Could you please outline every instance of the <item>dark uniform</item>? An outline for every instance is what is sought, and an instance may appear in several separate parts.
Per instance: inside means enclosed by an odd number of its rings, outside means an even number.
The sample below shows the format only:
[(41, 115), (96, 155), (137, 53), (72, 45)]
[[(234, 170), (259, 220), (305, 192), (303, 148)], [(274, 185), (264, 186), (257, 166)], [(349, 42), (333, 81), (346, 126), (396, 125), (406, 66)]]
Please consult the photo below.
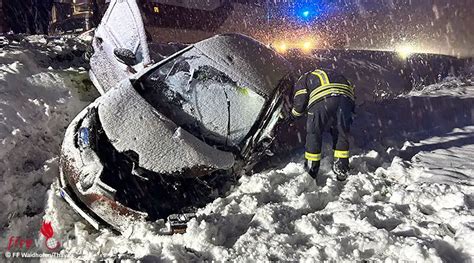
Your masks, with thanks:
[(318, 172), (321, 158), (322, 136), (323, 132), (329, 130), (332, 136), (335, 161), (334, 160), (333, 170), (336, 174), (339, 180), (346, 180), (349, 167), (349, 136), (355, 102), (354, 89), (345, 77), (333, 71), (314, 70), (316, 71), (306, 73), (300, 77), (295, 86), (292, 113), (293, 116), (298, 117), (307, 113), (307, 124), (306, 149), (305, 156), (310, 175), (315, 178)]

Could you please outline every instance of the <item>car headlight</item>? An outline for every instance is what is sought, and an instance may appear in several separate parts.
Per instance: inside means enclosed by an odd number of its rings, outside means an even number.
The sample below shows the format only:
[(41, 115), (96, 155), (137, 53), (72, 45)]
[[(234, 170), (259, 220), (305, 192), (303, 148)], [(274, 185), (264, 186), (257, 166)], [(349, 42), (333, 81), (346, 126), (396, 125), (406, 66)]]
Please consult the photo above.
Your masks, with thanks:
[(308, 52), (314, 49), (314, 45), (315, 46), (313, 41), (309, 40), (305, 40), (303, 41), (302, 41), (300, 45), (302, 50), (306, 52)]
[(283, 42), (278, 42), (272, 45), (273, 47), (274, 45), (275, 50), (280, 53), (284, 53), (286, 52), (288, 48), (288, 44), (286, 42), (282, 41)]
[(311, 51), (315, 49), (316, 47), (316, 43), (317, 42), (312, 39), (304, 39), (302, 40), (289, 42), (287, 41), (279, 41), (275, 42), (271, 45), (277, 52), (281, 53), (285, 53), (290, 49), (297, 49), (302, 51), (306, 53)]

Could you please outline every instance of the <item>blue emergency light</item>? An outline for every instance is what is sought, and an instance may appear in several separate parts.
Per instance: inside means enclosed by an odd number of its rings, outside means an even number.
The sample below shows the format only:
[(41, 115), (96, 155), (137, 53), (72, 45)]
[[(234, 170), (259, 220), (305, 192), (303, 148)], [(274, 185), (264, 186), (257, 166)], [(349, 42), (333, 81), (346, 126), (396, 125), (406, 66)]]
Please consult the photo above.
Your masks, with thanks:
[(280, 0), (278, 4), (271, 5), (267, 14), (269, 18), (278, 18), (279, 16), (283, 16), (289, 18), (290, 20), (306, 24), (311, 23), (317, 20), (322, 19), (332, 12), (330, 4), (332, 0), (287, 0), (284, 2)]
[(321, 1), (309, 1), (302, 0), (294, 2), (293, 10), (293, 14), (297, 19), (308, 22), (313, 20), (319, 17), (324, 11), (322, 7), (323, 7)]

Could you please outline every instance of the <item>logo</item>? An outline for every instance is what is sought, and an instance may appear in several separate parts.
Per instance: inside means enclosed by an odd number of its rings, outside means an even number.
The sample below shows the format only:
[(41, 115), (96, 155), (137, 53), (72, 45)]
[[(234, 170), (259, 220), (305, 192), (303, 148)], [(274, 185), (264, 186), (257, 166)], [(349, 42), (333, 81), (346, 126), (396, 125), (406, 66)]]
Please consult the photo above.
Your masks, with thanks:
[(45, 239), (44, 243), (47, 249), (48, 248), (50, 250), (55, 250), (60, 247), (60, 243), (53, 237), (54, 235), (54, 231), (51, 225), (51, 222), (43, 221), (43, 222), (42, 226), (40, 230), (41, 234), (45, 237)]
[[(29, 250), (35, 248), (42, 248), (40, 236), (37, 240), (30, 238), (25, 238), (18, 236), (10, 236), (8, 242), (7, 251), (16, 250)], [(58, 249), (62, 244), (54, 238), (54, 230), (50, 222), (46, 221), (43, 221), (40, 230), (41, 235), (45, 238), (44, 245), (49, 251), (53, 251)]]

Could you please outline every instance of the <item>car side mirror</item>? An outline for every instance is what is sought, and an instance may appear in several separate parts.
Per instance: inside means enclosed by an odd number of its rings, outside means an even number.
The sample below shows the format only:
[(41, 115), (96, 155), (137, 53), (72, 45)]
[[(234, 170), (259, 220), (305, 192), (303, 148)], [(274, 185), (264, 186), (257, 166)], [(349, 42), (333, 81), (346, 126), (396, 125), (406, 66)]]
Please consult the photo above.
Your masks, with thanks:
[(118, 61), (128, 66), (132, 66), (137, 64), (136, 56), (131, 50), (124, 48), (115, 48), (113, 52), (114, 52), (114, 55)]

